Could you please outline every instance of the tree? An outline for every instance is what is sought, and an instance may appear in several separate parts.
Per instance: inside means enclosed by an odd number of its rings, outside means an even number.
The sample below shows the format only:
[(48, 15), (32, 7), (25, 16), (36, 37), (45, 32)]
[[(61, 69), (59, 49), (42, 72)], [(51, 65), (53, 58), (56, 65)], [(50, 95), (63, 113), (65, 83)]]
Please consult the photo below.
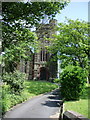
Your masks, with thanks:
[(37, 41), (37, 39), (36, 35), (32, 32), (30, 32), (30, 30), (23, 28), (24, 29), (20, 29), (15, 31), (11, 31), (11, 35), (10, 32), (8, 35), (3, 32), (3, 38), (4, 48), (3, 46), (5, 53), (3, 56), (3, 59), (5, 63), (5, 71), (9, 72), (13, 72), (17, 67), (21, 59), (30, 60), (32, 51), (31, 49), (33, 46), (34, 50), (37, 48), (37, 44), (38, 46), (36, 39)]
[(84, 69), (88, 69), (88, 62), (89, 50), (90, 46), (88, 44), (88, 23), (84, 21), (74, 20), (67, 19), (67, 22), (65, 23), (59, 23), (58, 27), (57, 28), (58, 34), (56, 35), (54, 35), (54, 39), (50, 40), (52, 41), (52, 47), (51, 45), (50, 50), (54, 53), (59, 51), (60, 53), (59, 55), (58, 53), (58, 57), (62, 62), (61, 67), (63, 68), (67, 66), (69, 64), (76, 66), (78, 65), (79, 66), (83, 68)]
[[(44, 2), (46, 3), (40, 2), (26, 2), (28, 3), (20, 2), (3, 2), (2, 5), (2, 15), (3, 21), (2, 19), (3, 24), (2, 25), (2, 29), (4, 26), (3, 33), (4, 31), (7, 35), (10, 34), (17, 29), (20, 30), (18, 29), (25, 28), (29, 28), (29, 29), (33, 26), (37, 26), (37, 23), (38, 25), (43, 18), (44, 20), (45, 15), (47, 15), (49, 19), (55, 16), (58, 12), (64, 8), (67, 4), (66, 2), (53, 2), (55, 3), (51, 2)], [(9, 38), (9, 43), (8, 41), (4, 44), (2, 45), (6, 45), (8, 43), (10, 44), (10, 40)]]
[(38, 23), (45, 17), (46, 14), (49, 18), (54, 17), (56, 17), (54, 16), (67, 5), (67, 2), (61, 1), (59, 2), (26, 2), (28, 3), (20, 2), (3, 2), (2, 5), (2, 12), (3, 20), (8, 23), (11, 23), (19, 20), (19, 23), (23, 21), (24, 21), (25, 25), (29, 25), (27, 26), (32, 27), (30, 26)]
[[(57, 13), (58, 12), (62, 9), (67, 5), (67, 2), (32, 2), (26, 2), (28, 3), (20, 2), (3, 2), (2, 5), (2, 35), (3, 39), (2, 44), (3, 44), (2, 49), (3, 52), (5, 52), (4, 59), (6, 65), (5, 65), (7, 70), (5, 71), (9, 71), (13, 72), (14, 69), (17, 65), (21, 58), (27, 59), (27, 51), (29, 50), (31, 51), (32, 47), (36, 48), (37, 45), (35, 45), (36, 41), (35, 42), (36, 38), (34, 33), (30, 32), (30, 28), (34, 26), (37, 26), (42, 19), (44, 19), (45, 15), (47, 15), (49, 19), (50, 18), (54, 17)], [(29, 52), (31, 53), (33, 52)]]

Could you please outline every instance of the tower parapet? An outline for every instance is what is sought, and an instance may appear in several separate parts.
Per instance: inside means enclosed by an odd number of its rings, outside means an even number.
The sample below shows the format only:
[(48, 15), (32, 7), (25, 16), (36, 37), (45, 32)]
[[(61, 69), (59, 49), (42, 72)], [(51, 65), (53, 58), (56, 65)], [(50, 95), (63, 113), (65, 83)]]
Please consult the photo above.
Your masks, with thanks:
[(57, 20), (55, 19), (51, 19), (49, 22), (49, 24), (56, 25), (57, 25)]

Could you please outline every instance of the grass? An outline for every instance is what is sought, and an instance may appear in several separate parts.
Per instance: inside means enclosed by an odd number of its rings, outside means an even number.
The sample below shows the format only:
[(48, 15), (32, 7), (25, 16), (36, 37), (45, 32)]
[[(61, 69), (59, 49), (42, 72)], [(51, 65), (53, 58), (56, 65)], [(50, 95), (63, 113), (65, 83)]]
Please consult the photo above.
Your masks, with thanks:
[(90, 91), (90, 83), (88, 86), (87, 85), (83, 94), (80, 99), (81, 100), (75, 101), (66, 101), (64, 104), (64, 111), (70, 110), (73, 111), (77, 112), (83, 115), (88, 118), (90, 118), (90, 112), (89, 114), (90, 105), (89, 107), (90, 97), (89, 95)]
[(25, 87), (21, 94), (20, 95), (12, 94), (10, 90), (10, 86), (8, 85), (4, 85), (2, 86), (3, 90), (2, 95), (2, 112), (4, 115), (6, 111), (10, 110), (10, 108), (11, 108), (17, 104), (21, 103), (28, 99), (33, 97), (34, 96), (48, 92), (52, 91), (52, 90), (57, 88), (57, 85), (53, 84), (49, 82), (37, 81), (25, 81), (24, 86), (25, 84)]
[(25, 82), (25, 87), (26, 85), (25, 90), (29, 90), (27, 91), (31, 94), (38, 95), (43, 93), (52, 91), (53, 89), (57, 88), (57, 85), (53, 84), (49, 82), (45, 82), (44, 80), (44, 82), (40, 81), (32, 81), (28, 82), (29, 81)]

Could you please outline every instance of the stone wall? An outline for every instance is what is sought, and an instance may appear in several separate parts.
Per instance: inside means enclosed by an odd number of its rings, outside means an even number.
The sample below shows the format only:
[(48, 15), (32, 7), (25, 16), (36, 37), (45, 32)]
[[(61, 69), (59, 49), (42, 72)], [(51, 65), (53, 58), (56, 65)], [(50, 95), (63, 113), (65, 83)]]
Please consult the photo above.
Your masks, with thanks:
[(63, 120), (90, 120), (90, 119), (89, 119), (82, 115), (73, 111), (65, 111), (63, 115)]

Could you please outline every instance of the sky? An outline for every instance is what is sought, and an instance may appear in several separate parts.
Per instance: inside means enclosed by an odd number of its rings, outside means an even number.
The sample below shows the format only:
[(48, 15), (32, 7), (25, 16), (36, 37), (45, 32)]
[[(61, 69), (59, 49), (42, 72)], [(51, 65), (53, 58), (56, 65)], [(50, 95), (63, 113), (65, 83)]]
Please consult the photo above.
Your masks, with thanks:
[[(71, 2), (65, 7), (66, 8), (62, 10), (61, 13), (62, 14), (57, 14), (55, 18), (56, 20), (57, 18), (58, 22), (64, 22), (65, 18), (65, 16), (68, 18), (75, 20), (78, 19), (88, 21), (88, 3), (90, 0), (70, 0)], [(31, 1), (29, 0), (23, 0), (26, 1)], [(45, 0), (40, 0), (43, 1)], [(59, 0), (54, 0), (57, 1)], [(68, 0), (64, 0), (66, 1)]]
[(59, 20), (57, 21), (60, 22), (64, 22), (65, 21), (65, 17), (69, 18), (70, 19), (76, 20), (76, 19), (88, 21), (88, 0), (71, 0), (73, 1), (69, 3), (61, 12), (61, 14), (57, 14), (55, 19)]

